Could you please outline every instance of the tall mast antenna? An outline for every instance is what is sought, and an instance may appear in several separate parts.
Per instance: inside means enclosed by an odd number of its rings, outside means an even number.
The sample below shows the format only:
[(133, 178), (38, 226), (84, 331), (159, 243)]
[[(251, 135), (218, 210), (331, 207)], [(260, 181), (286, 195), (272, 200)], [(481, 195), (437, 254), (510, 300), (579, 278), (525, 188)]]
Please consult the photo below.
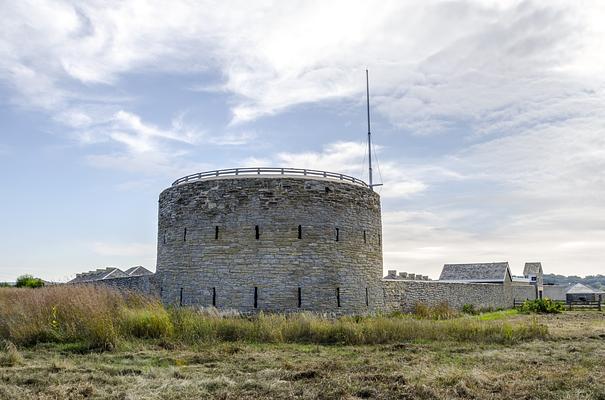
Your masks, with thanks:
[(366, 89), (367, 111), (367, 116), (368, 138), (368, 151), (369, 173), (369, 187), (373, 192), (373, 187), (372, 162), (371, 139), (370, 116), (369, 90), (369, 76), (368, 69), (366, 69)]

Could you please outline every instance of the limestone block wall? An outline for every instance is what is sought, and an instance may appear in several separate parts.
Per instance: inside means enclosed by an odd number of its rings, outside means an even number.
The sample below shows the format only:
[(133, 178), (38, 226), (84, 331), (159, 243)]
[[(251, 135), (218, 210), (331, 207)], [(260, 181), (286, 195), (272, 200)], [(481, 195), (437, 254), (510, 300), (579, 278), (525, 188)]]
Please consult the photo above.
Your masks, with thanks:
[(543, 290), (543, 297), (552, 299), (553, 300), (561, 300), (566, 301), (566, 292), (567, 286), (561, 285), (544, 285)]
[(102, 285), (124, 290), (137, 291), (143, 294), (151, 296), (160, 296), (160, 291), (156, 281), (155, 275), (144, 275), (142, 276), (136, 276), (112, 278), (91, 282), (88, 284)]
[(514, 285), (511, 286), (513, 294), (513, 299), (517, 301), (532, 300), (538, 298), (537, 291), (537, 287), (533, 285)]
[(161, 193), (159, 203), (157, 278), (163, 302), (167, 304), (212, 306), (235, 309), (246, 312), (265, 311), (294, 311), (307, 310), (340, 314), (349, 313), (361, 314), (382, 309), (384, 299), (381, 282), (382, 264), (381, 214), (379, 196), (366, 187), (340, 181), (319, 178), (276, 176), (248, 176), (244, 177), (228, 177), (190, 182), (171, 187)]
[(471, 304), (478, 308), (513, 308), (513, 300), (511, 286), (499, 284), (459, 283), (432, 281), (392, 280), (386, 279), (382, 281), (384, 294), (385, 312), (395, 311), (412, 312), (417, 302), (432, 306), (446, 301), (453, 308), (460, 309), (466, 304)]

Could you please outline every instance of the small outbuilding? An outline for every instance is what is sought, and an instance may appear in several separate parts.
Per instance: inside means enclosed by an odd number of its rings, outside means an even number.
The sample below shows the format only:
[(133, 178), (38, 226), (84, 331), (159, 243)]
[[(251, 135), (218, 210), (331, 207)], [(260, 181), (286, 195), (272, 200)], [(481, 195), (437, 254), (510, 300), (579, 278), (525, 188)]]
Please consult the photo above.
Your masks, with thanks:
[(592, 302), (599, 301), (600, 296), (601, 296), (599, 292), (587, 286), (580, 283), (577, 283), (567, 290), (566, 295), (566, 302)]

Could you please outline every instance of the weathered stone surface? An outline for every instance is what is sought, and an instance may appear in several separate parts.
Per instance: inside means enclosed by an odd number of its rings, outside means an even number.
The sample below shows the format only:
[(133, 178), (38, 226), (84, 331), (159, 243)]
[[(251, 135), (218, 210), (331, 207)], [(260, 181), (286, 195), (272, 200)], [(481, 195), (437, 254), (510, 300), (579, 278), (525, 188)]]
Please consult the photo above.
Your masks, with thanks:
[(383, 282), (385, 311), (397, 311), (412, 312), (417, 303), (425, 304), (431, 306), (446, 302), (453, 308), (460, 309), (466, 304), (471, 304), (477, 308), (513, 308), (513, 295), (511, 285), (506, 284), (460, 283), (433, 281), (405, 280), (391, 280), (385, 279)]
[(532, 300), (537, 299), (537, 289), (535, 285), (512, 285), (513, 295), (513, 299), (517, 301)]
[(361, 314), (385, 311), (412, 311), (417, 303), (432, 305), (446, 302), (452, 307), (460, 309), (467, 303), (478, 308), (511, 308), (514, 300), (534, 299), (537, 295), (536, 285), (512, 283), (507, 263), (448, 266), (456, 269), (465, 268), (467, 273), (476, 274), (494, 270), (494, 276), (480, 276), (479, 282), (430, 281), (426, 275), (390, 270), (383, 280), (380, 200), (377, 194), (360, 185), (321, 178), (278, 176), (239, 176), (194, 181), (170, 187), (161, 193), (159, 203), (157, 274), (101, 280), (95, 283), (159, 296), (165, 304), (212, 306), (248, 312), (260, 311), (289, 312), (304, 310), (337, 314)]
[[(244, 311), (290, 311), (307, 310), (337, 313), (364, 313), (381, 309), (383, 299), (381, 283), (382, 268), (380, 196), (365, 187), (339, 181), (310, 178), (260, 176), (225, 178), (197, 181), (170, 187), (161, 193), (159, 203), (158, 256), (156, 276), (164, 303), (209, 306), (214, 304), (221, 308), (232, 308)], [(299, 287), (301, 296), (300, 307), (298, 299)]]
[(157, 285), (155, 275), (138, 275), (140, 276), (123, 277), (119, 277), (106, 279), (97, 281), (85, 282), (85, 284), (106, 285), (115, 288), (132, 291), (136, 291), (153, 296), (159, 296), (159, 286)]
[(566, 300), (566, 291), (568, 288), (568, 286), (562, 285), (544, 285), (543, 294), (544, 297), (549, 298), (553, 300)]

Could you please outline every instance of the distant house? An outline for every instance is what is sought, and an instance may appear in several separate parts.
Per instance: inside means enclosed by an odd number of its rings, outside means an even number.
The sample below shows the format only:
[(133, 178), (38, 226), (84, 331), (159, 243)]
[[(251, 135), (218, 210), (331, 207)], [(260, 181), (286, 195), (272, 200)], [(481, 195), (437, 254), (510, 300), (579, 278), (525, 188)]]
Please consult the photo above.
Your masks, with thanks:
[(508, 262), (496, 262), (492, 263), (453, 264), (444, 264), (439, 280), (451, 282), (478, 283), (511, 284), (512, 278)]
[(523, 273), (525, 278), (529, 278), (530, 282), (538, 286), (539, 290), (542, 290), (543, 284), (543, 271), (542, 267), (541, 262), (529, 262), (525, 264)]
[(600, 292), (595, 290), (588, 286), (584, 285), (580, 283), (577, 283), (569, 288), (566, 293), (566, 301), (569, 302), (585, 301), (583, 302), (592, 301), (598, 301), (601, 294)]
[(153, 272), (150, 271), (142, 266), (136, 266), (128, 269), (124, 272), (129, 276), (138, 276), (149, 275), (153, 275)]
[(114, 278), (128, 277), (128, 275), (117, 267), (106, 267), (108, 268), (99, 269), (92, 271), (77, 274), (75, 278), (67, 283), (81, 283), (99, 281), (107, 279)]

